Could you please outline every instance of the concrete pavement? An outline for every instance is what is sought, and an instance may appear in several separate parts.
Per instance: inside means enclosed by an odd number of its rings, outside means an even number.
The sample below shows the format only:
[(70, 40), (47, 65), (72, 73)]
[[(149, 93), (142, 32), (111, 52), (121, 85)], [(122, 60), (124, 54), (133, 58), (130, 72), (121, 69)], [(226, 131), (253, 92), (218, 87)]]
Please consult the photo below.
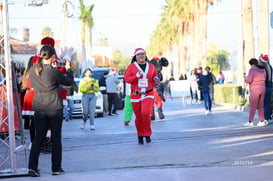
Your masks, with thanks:
[(128, 126), (125, 127), (123, 123), (123, 112), (119, 111), (119, 116), (98, 118), (95, 120), (96, 130), (92, 132), (88, 127), (84, 130), (80, 130), (81, 120), (77, 119), (63, 124), (63, 167), (65, 171), (65, 175), (51, 176), (51, 167), (50, 154), (40, 154), (40, 161), (41, 177), (37, 178), (26, 177), (6, 178), (1, 180), (14, 180), (18, 181), (33, 180), (64, 180), (68, 181), (73, 180), (118, 181), (147, 181), (170, 181), (177, 181), (184, 180), (188, 181), (203, 180), (207, 180), (211, 181), (218, 180), (261, 180), (265, 181), (273, 180), (272, 165), (273, 167), (273, 126), (247, 128), (242, 126), (248, 119), (248, 113), (236, 110), (231, 106), (214, 106), (210, 115), (205, 116), (203, 105), (182, 105), (181, 99), (177, 98), (167, 100), (163, 107), (166, 118), (163, 121), (158, 119), (152, 123), (152, 144), (137, 145), (137, 136), (135, 127), (133, 122)]

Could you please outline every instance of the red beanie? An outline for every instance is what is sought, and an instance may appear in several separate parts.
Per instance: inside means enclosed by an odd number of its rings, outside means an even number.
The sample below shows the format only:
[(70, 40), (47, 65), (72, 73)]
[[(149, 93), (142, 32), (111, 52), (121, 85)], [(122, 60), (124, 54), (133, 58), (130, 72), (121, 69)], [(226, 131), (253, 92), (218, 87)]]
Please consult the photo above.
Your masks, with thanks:
[(136, 50), (135, 48), (134, 56), (140, 53), (145, 53), (146, 55), (146, 51), (142, 48), (137, 48)]
[(260, 61), (267, 63), (268, 61), (268, 55), (265, 55), (261, 54), (259, 58)]
[(41, 40), (41, 45), (49, 45), (53, 47), (54, 48), (55, 43), (54, 39), (49, 37), (46, 37)]

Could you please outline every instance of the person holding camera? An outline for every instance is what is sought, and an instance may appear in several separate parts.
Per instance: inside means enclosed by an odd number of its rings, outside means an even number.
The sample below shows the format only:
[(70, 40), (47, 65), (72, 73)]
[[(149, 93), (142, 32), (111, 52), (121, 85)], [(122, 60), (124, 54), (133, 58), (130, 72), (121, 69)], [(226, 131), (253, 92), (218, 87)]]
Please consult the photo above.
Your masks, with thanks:
[(40, 175), (38, 168), (38, 162), (42, 144), (48, 130), (49, 125), (51, 129), (52, 149), (52, 155), (51, 159), (52, 165), (52, 175), (58, 175), (64, 173), (64, 171), (61, 166), (62, 158), (62, 140), (61, 136), (63, 116), (63, 104), (60, 92), (59, 91), (59, 85), (72, 85), (72, 72), (70, 69), (70, 64), (67, 63), (65, 67), (67, 71), (67, 75), (66, 76), (60, 71), (52, 67), (52, 63), (55, 59), (55, 50), (52, 46), (46, 45), (41, 48), (40, 53), (40, 57), (37, 62), (29, 71), (29, 80), (33, 88), (34, 92), (34, 96), (32, 104), (32, 109), (34, 110), (34, 114), (35, 126), (36, 134), (34, 138), (29, 156), (29, 168), (28, 172), (30, 176), (35, 177), (39, 177)]
[(84, 72), (84, 76), (81, 80), (79, 84), (79, 91), (82, 92), (82, 98), (83, 118), (83, 123), (81, 127), (79, 128), (84, 129), (85, 127), (85, 125), (89, 114), (90, 124), (90, 128), (91, 130), (95, 130), (94, 121), (96, 106), (96, 101), (97, 99), (95, 93), (100, 91), (99, 84), (97, 80), (91, 77), (92, 75), (92, 70), (89, 68), (87, 68)]

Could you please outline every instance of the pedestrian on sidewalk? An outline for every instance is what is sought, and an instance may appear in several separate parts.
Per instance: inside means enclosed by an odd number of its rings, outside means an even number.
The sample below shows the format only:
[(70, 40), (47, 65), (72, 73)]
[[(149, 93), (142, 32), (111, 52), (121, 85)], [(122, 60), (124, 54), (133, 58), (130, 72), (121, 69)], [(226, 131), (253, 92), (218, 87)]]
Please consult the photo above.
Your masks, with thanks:
[(150, 137), (152, 133), (151, 126), (151, 119), (150, 115), (151, 109), (154, 103), (153, 89), (155, 83), (160, 83), (160, 79), (158, 78), (156, 70), (153, 64), (149, 63), (146, 55), (146, 51), (141, 48), (136, 48), (131, 63), (127, 68), (124, 75), (124, 78), (127, 83), (131, 84), (131, 100), (133, 109), (136, 117), (135, 122), (136, 127), (138, 136), (138, 144), (144, 144), (143, 138), (145, 137), (147, 143), (152, 142)]
[(61, 138), (63, 115), (63, 104), (61, 95), (59, 91), (59, 85), (72, 85), (72, 73), (70, 69), (70, 64), (68, 61), (66, 65), (67, 74), (66, 76), (59, 70), (52, 67), (52, 64), (55, 59), (55, 49), (51, 46), (46, 45), (41, 48), (40, 53), (40, 57), (37, 62), (30, 70), (29, 77), (30, 82), (33, 87), (34, 91), (34, 97), (32, 107), (35, 112), (34, 115), (36, 134), (30, 151), (28, 171), (29, 175), (33, 177), (39, 177), (40, 175), (38, 168), (38, 163), (41, 147), (47, 132), (49, 125), (51, 129), (52, 149), (52, 159), (51, 157), (52, 165), (52, 175), (58, 175), (64, 172), (61, 165), (62, 159), (62, 147)]
[(272, 119), (271, 117), (272, 113), (271, 102), (272, 84), (272, 66), (270, 64), (269, 60), (268, 55), (265, 55), (261, 54), (259, 58), (259, 60), (258, 65), (262, 66), (265, 70), (266, 74), (266, 78), (265, 85), (266, 88), (264, 100), (264, 117), (268, 122), (272, 123)]
[(198, 104), (198, 84), (197, 82), (198, 80), (196, 76), (197, 72), (194, 71), (196, 70), (191, 70), (191, 72), (189, 78), (190, 87), (191, 101), (192, 104)]
[(82, 92), (82, 98), (83, 118), (83, 123), (81, 127), (79, 128), (84, 129), (89, 115), (90, 124), (90, 128), (91, 130), (95, 130), (94, 121), (95, 116), (96, 104), (97, 99), (95, 93), (100, 91), (99, 84), (97, 80), (93, 78), (92, 77), (92, 70), (89, 68), (87, 68), (84, 72), (84, 76), (81, 80), (79, 84), (79, 91)]
[(254, 126), (253, 120), (255, 115), (256, 109), (258, 109), (258, 112), (259, 122), (256, 126), (263, 126), (267, 125), (267, 121), (264, 120), (264, 104), (265, 86), (266, 74), (265, 70), (261, 67), (258, 66), (258, 60), (255, 58), (251, 58), (249, 62), (251, 66), (250, 71), (249, 69), (248, 75), (246, 81), (250, 86), (250, 102), (249, 121), (243, 125), (246, 126), (250, 127)]
[(212, 81), (212, 76), (210, 72), (210, 68), (209, 67), (205, 67), (205, 71), (202, 72), (199, 77), (198, 84), (201, 88), (202, 93), (204, 100), (205, 114), (207, 115), (211, 113), (212, 102), (211, 100), (210, 93), (210, 89), (209, 87)]

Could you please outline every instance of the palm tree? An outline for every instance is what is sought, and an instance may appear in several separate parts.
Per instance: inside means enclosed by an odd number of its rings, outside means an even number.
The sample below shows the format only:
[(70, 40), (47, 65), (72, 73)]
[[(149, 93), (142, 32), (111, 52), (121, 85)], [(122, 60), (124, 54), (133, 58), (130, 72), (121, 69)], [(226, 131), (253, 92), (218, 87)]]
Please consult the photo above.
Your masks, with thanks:
[[(79, 0), (80, 6), (80, 13), (81, 11), (80, 17), (82, 28), (81, 34), (82, 52), (82, 63), (83, 68), (86, 68), (87, 65), (86, 58), (87, 57), (90, 62), (92, 59), (92, 50), (91, 52), (92, 46), (92, 36), (91, 32), (94, 24), (93, 20), (92, 13), (94, 7), (93, 3), (91, 6), (87, 7), (85, 5), (83, 1), (84, 0)], [(87, 54), (86, 53), (86, 33), (88, 39), (87, 44), (88, 54)], [(87, 30), (84, 28), (87, 27)], [(90, 65), (93, 66), (93, 64)]]
[(213, 43), (207, 53), (208, 54), (207, 61), (208, 61), (207, 64), (211, 65), (216, 64), (217, 66), (218, 72), (222, 71), (224, 69), (228, 69), (230, 66), (228, 60), (228, 58), (229, 54), (227, 50), (220, 49), (215, 45)]

